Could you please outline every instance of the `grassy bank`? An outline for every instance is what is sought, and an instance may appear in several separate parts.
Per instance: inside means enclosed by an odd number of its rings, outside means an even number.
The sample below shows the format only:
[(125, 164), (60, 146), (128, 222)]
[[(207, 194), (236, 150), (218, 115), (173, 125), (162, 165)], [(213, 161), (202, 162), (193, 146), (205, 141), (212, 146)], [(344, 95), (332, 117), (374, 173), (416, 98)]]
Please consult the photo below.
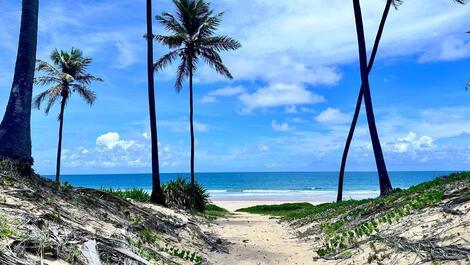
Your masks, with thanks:
[[(429, 209), (435, 209), (434, 214), (462, 216), (463, 212), (453, 209), (470, 200), (470, 173), (456, 173), (414, 186), (404, 190), (397, 189), (389, 195), (373, 199), (343, 201), (339, 203), (327, 203), (316, 205), (305, 203), (292, 203), (277, 205), (261, 205), (237, 210), (237, 211), (274, 216), (290, 222), (297, 227), (308, 227), (298, 233), (300, 237), (318, 236), (322, 243), (316, 251), (319, 257), (341, 258), (341, 256), (349, 253), (351, 249), (359, 243), (376, 241), (387, 242), (402, 242), (399, 244), (415, 244), (399, 237), (400, 229), (396, 231), (396, 237), (383, 237), (384, 232), (390, 233), (390, 227), (400, 227), (405, 219), (408, 223), (416, 222), (414, 216), (420, 216)], [(435, 251), (433, 248), (418, 251)], [(404, 227), (401, 232), (408, 230)], [(433, 236), (432, 231), (428, 236)]]

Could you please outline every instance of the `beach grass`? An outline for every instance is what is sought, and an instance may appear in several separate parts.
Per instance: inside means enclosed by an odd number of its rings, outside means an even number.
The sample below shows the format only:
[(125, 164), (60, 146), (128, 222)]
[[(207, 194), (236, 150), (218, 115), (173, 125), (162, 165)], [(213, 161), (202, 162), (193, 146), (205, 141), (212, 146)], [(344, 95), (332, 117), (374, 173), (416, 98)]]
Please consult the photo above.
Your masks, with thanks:
[(286, 203), (278, 205), (261, 205), (235, 210), (238, 212), (244, 212), (256, 214), (270, 215), (271, 216), (280, 217), (287, 220), (299, 219), (314, 215), (328, 211), (343, 212), (352, 207), (366, 202), (369, 200), (348, 200), (338, 203), (325, 203), (317, 205), (313, 205), (305, 202), (301, 203)]
[(134, 188), (132, 189), (127, 189), (123, 190), (119, 189), (107, 188), (109, 189), (101, 189), (102, 191), (107, 192), (121, 198), (127, 199), (131, 199), (135, 201), (140, 202), (146, 203), (150, 201), (150, 194), (146, 191), (143, 189)]
[(212, 220), (214, 220), (218, 218), (226, 217), (226, 216), (230, 215), (230, 212), (227, 210), (223, 208), (213, 204), (209, 204), (207, 205), (206, 205), (203, 213), (201, 214), (206, 218)]

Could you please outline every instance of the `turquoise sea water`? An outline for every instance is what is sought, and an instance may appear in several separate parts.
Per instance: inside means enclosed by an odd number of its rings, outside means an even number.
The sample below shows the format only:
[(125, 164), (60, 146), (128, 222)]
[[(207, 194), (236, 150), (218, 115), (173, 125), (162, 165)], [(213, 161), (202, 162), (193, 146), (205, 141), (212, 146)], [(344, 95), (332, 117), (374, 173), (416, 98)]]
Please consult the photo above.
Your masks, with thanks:
[[(256, 200), (261, 201), (265, 200), (294, 201), (334, 201), (336, 196), (338, 172), (233, 172), (231, 173), (196, 173), (196, 179), (206, 187), (210, 194), (212, 200)], [(94, 188), (110, 188), (119, 189), (136, 188), (151, 189), (151, 174), (98, 174), (96, 175), (62, 175), (62, 181), (66, 181), (75, 186)], [(344, 197), (358, 199), (378, 196), (379, 192), (378, 178), (376, 172), (346, 172), (344, 186)], [(394, 188), (405, 188), (451, 173), (447, 171), (402, 171), (400, 172), (389, 172), (392, 183)], [(188, 177), (188, 174), (179, 174), (168, 173), (160, 175), (163, 183), (180, 176)], [(55, 176), (45, 176), (51, 178)]]

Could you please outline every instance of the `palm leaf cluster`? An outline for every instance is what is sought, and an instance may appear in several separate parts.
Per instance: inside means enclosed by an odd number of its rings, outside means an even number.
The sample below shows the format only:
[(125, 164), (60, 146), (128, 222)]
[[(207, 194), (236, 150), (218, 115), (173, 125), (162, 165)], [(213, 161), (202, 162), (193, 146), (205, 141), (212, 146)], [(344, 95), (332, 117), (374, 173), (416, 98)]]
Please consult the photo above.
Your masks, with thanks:
[(202, 0), (173, 0), (176, 7), (175, 14), (165, 12), (155, 18), (165, 27), (165, 29), (172, 35), (156, 35), (153, 39), (173, 50), (160, 58), (154, 65), (154, 69), (157, 71), (161, 70), (178, 58), (181, 60), (177, 70), (177, 75), (175, 83), (175, 88), (180, 91), (184, 80), (197, 68), (198, 61), (202, 60), (210, 66), (218, 73), (232, 80), (232, 75), (224, 64), (218, 52), (224, 51), (235, 50), (241, 47), (239, 42), (227, 36), (214, 36), (215, 31), (220, 24), (222, 19), (223, 13), (214, 14), (209, 4)]
[(32, 105), (39, 109), (44, 101), (48, 101), (44, 112), (48, 113), (53, 105), (61, 98), (66, 105), (73, 92), (77, 92), (88, 104), (92, 105), (96, 98), (95, 93), (87, 87), (92, 81), (102, 81), (102, 79), (89, 74), (87, 70), (93, 59), (83, 57), (83, 53), (78, 49), (72, 48), (71, 52), (55, 50), (51, 54), (50, 58), (53, 64), (41, 60), (37, 60), (37, 65), (36, 70), (45, 74), (44, 76), (37, 77), (33, 80), (37, 85), (46, 86), (51, 86), (51, 87), (37, 95)]

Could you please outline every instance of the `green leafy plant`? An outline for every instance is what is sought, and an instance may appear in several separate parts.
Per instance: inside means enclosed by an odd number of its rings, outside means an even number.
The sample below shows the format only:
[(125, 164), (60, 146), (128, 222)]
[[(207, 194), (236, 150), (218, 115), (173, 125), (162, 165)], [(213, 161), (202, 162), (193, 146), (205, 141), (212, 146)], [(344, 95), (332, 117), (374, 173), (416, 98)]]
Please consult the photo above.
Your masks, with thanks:
[(191, 183), (181, 176), (176, 179), (168, 182), (162, 187), (164, 193), (166, 206), (173, 208), (180, 209), (193, 210), (199, 212), (204, 212), (209, 202), (209, 195), (206, 190), (203, 186), (196, 182), (195, 187), (196, 194), (195, 198), (194, 209), (191, 204), (192, 190)]
[(102, 191), (104, 191), (121, 198), (127, 199), (131, 199), (138, 202), (143, 202), (145, 203), (150, 201), (150, 194), (146, 191), (143, 189), (137, 189), (137, 188), (121, 190), (119, 189), (115, 189), (109, 188), (107, 189), (102, 189)]

